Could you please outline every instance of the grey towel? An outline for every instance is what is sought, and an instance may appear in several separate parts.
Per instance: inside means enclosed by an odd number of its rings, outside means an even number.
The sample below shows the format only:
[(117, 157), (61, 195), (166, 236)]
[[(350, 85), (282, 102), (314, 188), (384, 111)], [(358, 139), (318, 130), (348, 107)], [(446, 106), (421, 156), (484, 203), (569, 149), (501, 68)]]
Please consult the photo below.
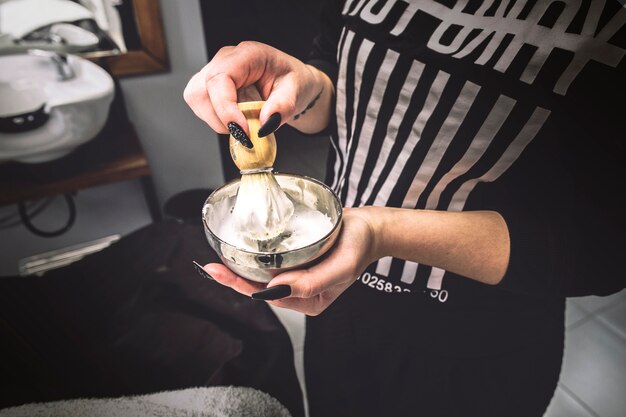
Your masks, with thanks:
[(160, 417), (292, 417), (289, 412), (278, 400), (265, 393), (249, 387), (205, 387), (161, 392), (147, 395), (100, 399), (81, 399), (29, 404), (0, 410), (0, 417)]

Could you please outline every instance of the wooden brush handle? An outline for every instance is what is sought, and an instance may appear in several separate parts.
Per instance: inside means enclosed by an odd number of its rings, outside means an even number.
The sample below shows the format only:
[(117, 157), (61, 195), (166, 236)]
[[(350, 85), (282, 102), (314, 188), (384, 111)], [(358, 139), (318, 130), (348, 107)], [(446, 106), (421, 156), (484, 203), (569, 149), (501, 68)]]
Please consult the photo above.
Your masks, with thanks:
[(260, 138), (258, 136), (258, 131), (260, 127), (259, 113), (265, 101), (248, 101), (238, 103), (239, 108), (247, 119), (250, 133), (249, 137), (253, 145), (251, 149), (247, 148), (238, 141), (231, 135), (229, 139), (230, 153), (233, 161), (240, 171), (270, 168), (273, 166), (275, 159), (277, 150), (275, 137), (273, 133), (267, 136)]

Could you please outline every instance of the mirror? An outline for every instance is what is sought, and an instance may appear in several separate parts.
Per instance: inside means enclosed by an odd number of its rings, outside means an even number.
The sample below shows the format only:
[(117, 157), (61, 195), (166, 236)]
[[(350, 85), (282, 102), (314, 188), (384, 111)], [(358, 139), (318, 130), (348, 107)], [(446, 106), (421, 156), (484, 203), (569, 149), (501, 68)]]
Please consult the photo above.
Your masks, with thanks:
[(155, 0), (124, 0), (133, 5), (134, 21), (129, 24), (135, 24), (138, 42), (136, 46), (125, 53), (104, 58), (105, 63), (114, 75), (120, 77), (152, 73), (165, 72), (169, 70), (169, 62), (166, 45), (159, 2)]
[(114, 76), (121, 77), (169, 71), (169, 61), (166, 47), (159, 2), (155, 0), (0, 0), (0, 54), (20, 53), (33, 49), (42, 49), (75, 54), (91, 60), (110, 70)]

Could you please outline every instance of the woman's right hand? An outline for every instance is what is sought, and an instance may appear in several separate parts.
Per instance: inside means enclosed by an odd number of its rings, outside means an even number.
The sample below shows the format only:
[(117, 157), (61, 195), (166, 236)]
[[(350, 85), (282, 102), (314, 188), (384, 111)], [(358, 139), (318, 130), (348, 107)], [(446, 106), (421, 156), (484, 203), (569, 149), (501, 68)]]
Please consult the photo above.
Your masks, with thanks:
[[(332, 84), (325, 74), (293, 57), (270, 46), (257, 42), (247, 41), (234, 46), (222, 47), (207, 65), (190, 79), (184, 91), (184, 99), (198, 117), (203, 120), (218, 133), (229, 133), (228, 124), (234, 122), (243, 128), (246, 134), (250, 135), (246, 119), (237, 106), (237, 89), (254, 84), (262, 97), (266, 102), (260, 114), (260, 120), (262, 127), (272, 115), (272, 131), (276, 130), (283, 122), (288, 122), (298, 129), (306, 133), (314, 133), (326, 127), (330, 114), (330, 104), (333, 92)], [(316, 109), (307, 111), (308, 117), (301, 117), (294, 121), (293, 116), (299, 114), (307, 108), (312, 102), (316, 103)]]

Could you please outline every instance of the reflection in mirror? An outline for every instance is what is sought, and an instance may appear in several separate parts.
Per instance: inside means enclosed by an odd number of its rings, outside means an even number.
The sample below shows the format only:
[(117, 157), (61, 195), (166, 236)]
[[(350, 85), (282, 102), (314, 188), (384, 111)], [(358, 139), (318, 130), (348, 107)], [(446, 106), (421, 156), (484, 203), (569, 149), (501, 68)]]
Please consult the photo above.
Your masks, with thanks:
[(165, 46), (158, 1), (152, 0), (0, 0), (0, 55), (25, 52), (31, 49), (47, 50), (75, 54), (95, 61), (109, 68), (114, 75), (122, 76), (164, 71), (168, 69), (168, 60)]
[(131, 12), (128, 1), (116, 0), (0, 0), (0, 32), (2, 36), (0, 47), (4, 53), (18, 52), (33, 49), (54, 50), (88, 56), (95, 53), (113, 55), (127, 52), (122, 23), (121, 13)]

